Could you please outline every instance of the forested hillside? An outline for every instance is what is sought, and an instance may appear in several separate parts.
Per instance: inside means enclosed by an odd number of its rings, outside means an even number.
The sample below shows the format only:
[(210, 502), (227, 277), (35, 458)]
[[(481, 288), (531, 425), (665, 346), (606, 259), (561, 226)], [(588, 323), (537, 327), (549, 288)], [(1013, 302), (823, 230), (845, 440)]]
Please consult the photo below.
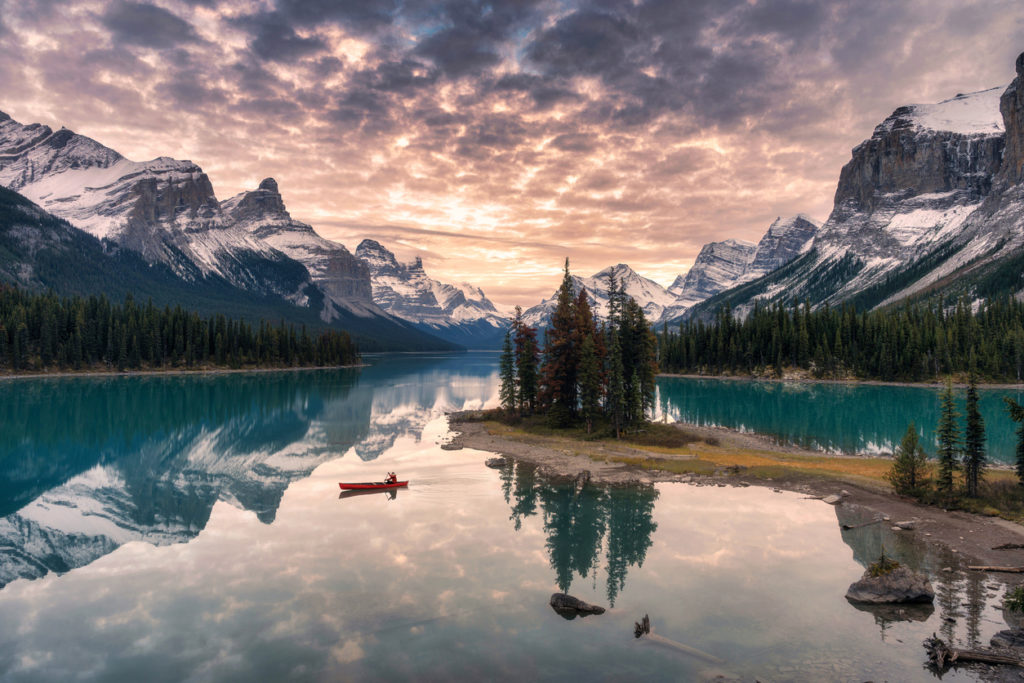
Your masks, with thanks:
[(306, 329), (282, 322), (275, 326), (261, 321), (258, 326), (218, 315), (206, 318), (180, 307), (159, 309), (151, 302), (140, 306), (130, 294), (123, 304), (113, 304), (103, 296), (60, 298), (53, 294), (30, 294), (15, 288), (0, 286), (0, 371), (37, 371), (53, 369), (94, 370), (163, 369), (217, 367), (243, 368), (247, 367), (337, 366), (355, 363), (359, 357), (358, 351), (347, 332), (328, 330), (312, 337)]

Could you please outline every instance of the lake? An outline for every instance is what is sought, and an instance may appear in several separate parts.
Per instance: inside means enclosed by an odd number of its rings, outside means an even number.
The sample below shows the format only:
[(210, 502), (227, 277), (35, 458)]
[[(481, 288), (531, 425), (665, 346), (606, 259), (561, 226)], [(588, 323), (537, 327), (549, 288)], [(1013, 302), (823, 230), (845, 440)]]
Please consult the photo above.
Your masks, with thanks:
[[(845, 454), (888, 454), (898, 445), (910, 423), (914, 422), (930, 456), (935, 455), (935, 430), (940, 414), (939, 388), (924, 386), (892, 386), (859, 384), (756, 381), (664, 377), (658, 379), (657, 417), (704, 425), (714, 425), (774, 436), (779, 442)], [(993, 462), (1011, 463), (1015, 460), (1016, 427), (1007, 414), (1003, 397), (1008, 396), (1024, 405), (1024, 391), (1012, 386), (1005, 389), (979, 389), (979, 408), (986, 425), (988, 455)], [(962, 430), (965, 389), (954, 389)]]
[[(677, 484), (577, 489), (522, 465), (488, 469), (483, 452), (441, 450), (447, 431), (444, 411), (492, 406), (497, 402), (497, 355), (473, 354), (373, 356), (365, 369), (241, 374), (17, 380), (0, 383), (0, 681), (85, 679), (110, 681), (563, 679), (698, 680), (723, 673), (749, 680), (932, 680), (920, 642), (934, 631), (962, 645), (984, 643), (1006, 624), (997, 606), (1005, 587), (981, 575), (941, 570), (956, 563), (879, 524), (842, 532), (839, 524), (861, 521), (858, 511), (763, 488), (724, 488)], [(842, 597), (883, 546), (898, 559), (931, 575), (938, 595), (934, 608), (865, 611)], [(342, 497), (337, 482), (376, 480), (392, 469), (412, 483), (407, 490)], [(561, 590), (610, 609), (604, 614), (566, 621), (549, 607), (550, 594)], [(633, 636), (633, 624), (646, 613), (660, 636), (721, 659), (719, 663)], [(667, 412), (686, 410), (688, 390), (674, 401), (663, 383), (660, 403)], [(975, 680), (973, 671), (947, 673), (943, 680)], [(701, 412), (700, 419), (724, 424), (727, 417)]]

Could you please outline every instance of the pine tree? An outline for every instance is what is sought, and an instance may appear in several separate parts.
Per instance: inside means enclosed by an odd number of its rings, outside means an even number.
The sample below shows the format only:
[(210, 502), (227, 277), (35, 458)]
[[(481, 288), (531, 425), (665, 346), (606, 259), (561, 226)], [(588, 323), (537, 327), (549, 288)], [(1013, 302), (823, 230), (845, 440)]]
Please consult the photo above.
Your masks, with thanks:
[(548, 411), (548, 416), (554, 424), (563, 426), (571, 423), (577, 412), (577, 371), (580, 340), (576, 324), (575, 297), (574, 287), (569, 271), (569, 262), (566, 258), (563, 280), (557, 295), (557, 302), (546, 337), (544, 363), (541, 372), (542, 397), (541, 402)]
[(925, 491), (929, 484), (927, 472), (927, 456), (920, 443), (915, 425), (910, 423), (900, 445), (893, 454), (893, 464), (886, 476), (896, 493), (900, 495), (919, 496)]
[(598, 355), (594, 334), (588, 334), (584, 339), (581, 346), (579, 376), (579, 390), (582, 415), (585, 420), (588, 434), (592, 431), (594, 418), (599, 414), (601, 398), (601, 361)]
[(509, 413), (514, 413), (518, 404), (515, 367), (515, 358), (512, 346), (511, 328), (506, 330), (500, 362), (500, 383), (499, 396), (501, 407)]
[(1008, 397), (1004, 397), (1008, 412), (1012, 420), (1018, 423), (1017, 435), (1018, 439), (1016, 447), (1016, 472), (1020, 485), (1024, 486), (1024, 408), (1014, 400)]
[(983, 476), (986, 463), (985, 443), (986, 439), (984, 422), (978, 407), (979, 398), (977, 388), (977, 379), (975, 375), (971, 374), (966, 394), (966, 422), (964, 436), (964, 461), (966, 492), (969, 497), (978, 497), (978, 486)]
[(946, 386), (940, 395), (941, 411), (938, 425), (936, 431), (938, 442), (938, 454), (939, 469), (937, 481), (937, 487), (938, 491), (948, 497), (952, 497), (953, 491), (953, 478), (957, 463), (957, 456), (960, 446), (960, 433), (957, 421), (959, 415), (955, 407), (951, 380), (947, 380)]
[(522, 314), (521, 307), (517, 306), (513, 326), (515, 334), (514, 339), (514, 348), (518, 389), (519, 413), (524, 414), (532, 414), (537, 408), (539, 385), (539, 374), (538, 370), (539, 354), (535, 328), (526, 325), (522, 320)]

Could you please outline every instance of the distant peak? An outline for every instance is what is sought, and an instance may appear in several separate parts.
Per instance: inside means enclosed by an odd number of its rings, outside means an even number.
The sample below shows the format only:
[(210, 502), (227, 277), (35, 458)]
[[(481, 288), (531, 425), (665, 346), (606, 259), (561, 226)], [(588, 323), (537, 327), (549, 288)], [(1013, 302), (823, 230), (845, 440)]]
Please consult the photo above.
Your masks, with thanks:
[(267, 177), (261, 181), (258, 187), (259, 190), (263, 190), (271, 192), (278, 194), (279, 190), (278, 185), (275, 179), (271, 177)]
[(370, 250), (377, 251), (388, 251), (383, 245), (376, 241), (371, 239), (363, 239), (357, 247), (357, 251), (366, 251)]

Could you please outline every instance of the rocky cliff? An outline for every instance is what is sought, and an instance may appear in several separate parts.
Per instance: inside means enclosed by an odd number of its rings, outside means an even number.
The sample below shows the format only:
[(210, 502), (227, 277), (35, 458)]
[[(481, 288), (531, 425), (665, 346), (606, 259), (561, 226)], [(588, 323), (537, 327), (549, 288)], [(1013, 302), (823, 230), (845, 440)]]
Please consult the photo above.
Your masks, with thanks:
[(833, 211), (815, 239), (812, 250), (784, 268), (723, 293), (695, 308), (691, 315), (706, 316), (725, 302), (741, 313), (758, 300), (766, 302), (808, 299), (815, 305), (853, 302), (862, 307), (885, 305), (911, 297), (948, 299), (965, 295), (972, 299), (1024, 290), (1019, 262), (1024, 256), (1024, 194), (1021, 171), (1024, 166), (1024, 98), (1020, 95), (1024, 55), (1017, 60), (1017, 76), (1010, 85), (957, 96), (939, 103), (899, 107), (876, 128), (870, 138), (856, 146), (840, 174)]
[(384, 315), (373, 302), (369, 269), (362, 261), (351, 254), (342, 244), (322, 238), (310, 225), (294, 220), (286, 209), (276, 181), (271, 177), (262, 181), (256, 190), (241, 193), (223, 202), (221, 208), (227, 217), (254, 236), (305, 266), (315, 283), (327, 297), (322, 315), (323, 320), (330, 321), (336, 317), (336, 310), (330, 304), (359, 315)]
[(371, 277), (373, 302), (389, 313), (410, 322), (443, 339), (471, 348), (498, 348), (508, 322), (481, 289), (467, 283), (453, 285), (440, 282), (429, 277), (424, 270), (422, 260), (418, 257), (408, 264), (399, 262), (393, 253), (377, 241), (366, 239), (356, 247), (355, 256), (367, 265)]

